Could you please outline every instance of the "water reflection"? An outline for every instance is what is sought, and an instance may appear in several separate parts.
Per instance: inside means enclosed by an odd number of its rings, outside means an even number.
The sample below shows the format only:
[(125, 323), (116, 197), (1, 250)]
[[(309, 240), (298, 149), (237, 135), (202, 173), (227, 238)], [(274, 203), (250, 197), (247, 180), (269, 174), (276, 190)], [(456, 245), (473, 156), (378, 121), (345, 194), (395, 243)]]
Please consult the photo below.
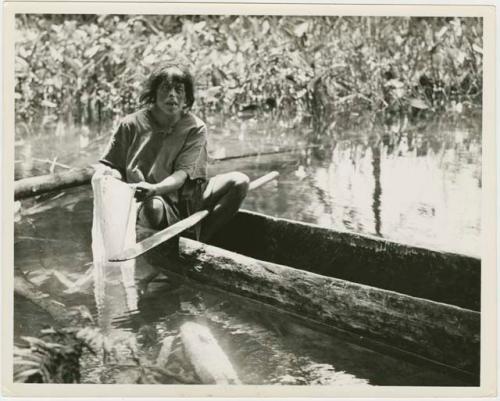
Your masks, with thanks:
[(284, 167), (280, 178), (280, 194), (268, 200), (264, 209), (260, 198), (273, 195), (265, 194), (266, 188), (250, 195), (245, 207), (288, 218), (319, 224), (323, 226), (375, 235), (404, 243), (479, 256), (480, 252), (479, 240), (480, 236), (481, 160), (480, 133), (468, 127), (463, 127), (435, 132), (378, 133), (366, 138), (353, 133), (344, 140), (335, 140), (331, 148), (324, 148), (320, 158), (312, 151), (298, 157), (294, 168)]
[(380, 149), (377, 145), (372, 145), (371, 149), (372, 153), (372, 167), (374, 183), (373, 197), (372, 208), (374, 216), (375, 224), (375, 234), (381, 237), (381, 196), (382, 192), (380, 179), (381, 173), (381, 155)]
[[(255, 153), (293, 146), (303, 150), (293, 153), (259, 156), (213, 164), (210, 168), (211, 174), (231, 170), (242, 170), (254, 178), (273, 169), (280, 171), (279, 190), (273, 196), (264, 188), (251, 194), (244, 206), (264, 213), (318, 224), (328, 227), (375, 235), (405, 243), (457, 252), (479, 255), (481, 178), (481, 124), (478, 118), (460, 119), (455, 116), (434, 120), (413, 122), (392, 120), (381, 126), (371, 125), (364, 129), (352, 130), (337, 127), (320, 142), (316, 136), (313, 148), (307, 141), (309, 128), (252, 118), (243, 121), (216, 116), (207, 117), (210, 134), (210, 153), (217, 157)], [(65, 138), (40, 136), (28, 140), (24, 133), (24, 142), (16, 146), (16, 178), (49, 172), (51, 164), (39, 160), (58, 161), (51, 165), (56, 172), (64, 169), (63, 165), (80, 166), (95, 162), (109, 138), (110, 126), (97, 128), (91, 127), (67, 127)]]

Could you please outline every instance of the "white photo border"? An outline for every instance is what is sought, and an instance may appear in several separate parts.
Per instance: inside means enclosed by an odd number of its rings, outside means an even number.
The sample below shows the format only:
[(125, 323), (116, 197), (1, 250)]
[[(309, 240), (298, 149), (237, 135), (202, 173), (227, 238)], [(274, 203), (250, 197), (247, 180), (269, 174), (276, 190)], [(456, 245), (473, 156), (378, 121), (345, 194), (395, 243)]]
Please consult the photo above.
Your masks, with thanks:
[[(496, 257), (496, 170), (495, 157), (497, 148), (495, 134), (495, 56), (495, 7), (491, 5), (480, 5), (392, 4), (388, 5), (366, 4), (272, 3), (202, 2), (192, 3), (75, 1), (75, 2), (14, 1), (4, 3), (3, 33), (4, 37), (3, 56), (3, 170), (2, 287), (2, 396), (47, 397), (208, 397), (454, 397), (495, 397), (497, 380), (496, 363), (497, 350)], [(479, 387), (434, 387), (376, 386), (369, 389), (351, 386), (339, 387), (322, 385), (312, 386), (282, 386), (252, 385), (240, 386), (180, 385), (33, 384), (13, 383), (13, 309), (14, 243), (13, 232), (14, 201), (13, 197), (14, 167), (14, 55), (15, 34), (14, 23), (16, 13), (93, 14), (173, 14), (298, 15), (407, 16), (469, 16), (482, 17), (484, 37), (483, 46), (484, 62), (483, 79), (482, 184), (482, 220), (481, 241), (482, 247), (481, 306), (481, 378)]]

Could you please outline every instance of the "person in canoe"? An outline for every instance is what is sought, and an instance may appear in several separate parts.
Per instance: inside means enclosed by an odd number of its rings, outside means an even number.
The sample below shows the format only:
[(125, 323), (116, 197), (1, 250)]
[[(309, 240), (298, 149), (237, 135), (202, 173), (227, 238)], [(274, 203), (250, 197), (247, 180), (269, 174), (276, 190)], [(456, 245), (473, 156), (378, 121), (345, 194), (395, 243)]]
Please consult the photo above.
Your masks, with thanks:
[(207, 173), (208, 156), (207, 151), (207, 128), (204, 122), (192, 113), (191, 109), (195, 99), (193, 77), (187, 69), (179, 65), (169, 64), (153, 72), (146, 81), (140, 97), (141, 110), (124, 117), (113, 134), (108, 146), (100, 160), (101, 168), (98, 174), (110, 174), (135, 186), (137, 199), (141, 202), (138, 209), (138, 223), (149, 228), (161, 229), (171, 225), (202, 208), (211, 209), (211, 214), (204, 221), (198, 234), (201, 240), (208, 240), (215, 231), (231, 218), (239, 208), (248, 191), (249, 180), (247, 176), (239, 172), (231, 172), (214, 176), (208, 180)]

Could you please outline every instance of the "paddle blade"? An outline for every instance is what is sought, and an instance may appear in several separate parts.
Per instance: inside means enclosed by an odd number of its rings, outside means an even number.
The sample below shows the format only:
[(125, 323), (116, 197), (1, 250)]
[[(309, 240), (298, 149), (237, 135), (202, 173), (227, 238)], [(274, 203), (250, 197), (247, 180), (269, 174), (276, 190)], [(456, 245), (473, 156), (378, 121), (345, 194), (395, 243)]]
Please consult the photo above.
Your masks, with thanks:
[(185, 219), (154, 234), (133, 246), (129, 247), (119, 254), (110, 258), (109, 261), (114, 262), (120, 262), (136, 258), (149, 250), (174, 237), (191, 227), (195, 225), (202, 220), (209, 214), (209, 210), (203, 210), (198, 212), (197, 212)]

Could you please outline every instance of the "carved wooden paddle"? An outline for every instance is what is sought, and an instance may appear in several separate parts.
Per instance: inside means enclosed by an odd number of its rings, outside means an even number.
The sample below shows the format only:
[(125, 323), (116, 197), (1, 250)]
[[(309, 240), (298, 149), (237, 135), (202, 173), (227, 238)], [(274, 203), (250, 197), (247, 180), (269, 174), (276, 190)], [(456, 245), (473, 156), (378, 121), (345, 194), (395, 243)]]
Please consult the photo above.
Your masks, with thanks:
[[(114, 262), (119, 262), (129, 260), (139, 256), (151, 249), (167, 241), (200, 222), (209, 215), (210, 211), (206, 209), (205, 210), (201, 210), (182, 220), (162, 230), (139, 242), (135, 245), (124, 250), (121, 253), (110, 258), (109, 261)], [(280, 174), (275, 171), (267, 174), (251, 182), (249, 186), (249, 190), (253, 190), (275, 179)]]

